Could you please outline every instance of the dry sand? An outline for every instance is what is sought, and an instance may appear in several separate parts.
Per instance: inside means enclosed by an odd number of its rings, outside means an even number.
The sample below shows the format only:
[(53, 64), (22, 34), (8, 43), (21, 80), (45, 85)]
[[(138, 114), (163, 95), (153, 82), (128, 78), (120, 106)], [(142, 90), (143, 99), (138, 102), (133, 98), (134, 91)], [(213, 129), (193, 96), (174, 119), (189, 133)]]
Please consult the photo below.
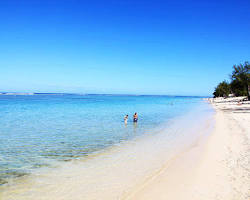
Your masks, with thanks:
[(212, 200), (216, 199), (225, 200), (250, 200), (250, 110), (250, 102), (237, 103), (243, 98), (235, 98), (225, 99), (221, 98), (211, 101), (216, 111), (215, 118), (215, 128), (212, 134), (208, 138), (204, 138), (196, 143), (192, 147), (162, 169), (160, 173), (147, 182), (143, 187), (137, 188), (134, 192), (128, 199), (145, 200), (149, 199), (166, 200)]

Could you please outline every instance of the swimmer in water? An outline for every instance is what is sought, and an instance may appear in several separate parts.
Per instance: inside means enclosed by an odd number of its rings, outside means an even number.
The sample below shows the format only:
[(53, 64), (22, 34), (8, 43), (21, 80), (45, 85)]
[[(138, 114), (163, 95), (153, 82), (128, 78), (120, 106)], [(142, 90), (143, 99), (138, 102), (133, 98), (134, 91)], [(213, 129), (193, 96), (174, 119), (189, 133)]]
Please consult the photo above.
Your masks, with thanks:
[(124, 119), (124, 123), (127, 124), (128, 119), (128, 115), (125, 115)]
[(133, 122), (137, 122), (138, 120), (138, 114), (136, 112), (133, 116)]

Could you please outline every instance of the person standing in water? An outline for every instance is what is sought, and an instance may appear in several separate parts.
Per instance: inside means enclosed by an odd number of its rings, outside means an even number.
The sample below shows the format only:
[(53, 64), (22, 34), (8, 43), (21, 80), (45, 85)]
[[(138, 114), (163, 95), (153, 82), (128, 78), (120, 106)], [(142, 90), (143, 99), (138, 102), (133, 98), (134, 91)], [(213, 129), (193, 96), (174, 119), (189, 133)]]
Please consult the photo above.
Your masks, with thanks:
[(124, 123), (127, 124), (128, 119), (128, 115), (125, 115), (124, 119)]
[(138, 120), (138, 115), (135, 111), (135, 114), (133, 116), (133, 122), (137, 122)]

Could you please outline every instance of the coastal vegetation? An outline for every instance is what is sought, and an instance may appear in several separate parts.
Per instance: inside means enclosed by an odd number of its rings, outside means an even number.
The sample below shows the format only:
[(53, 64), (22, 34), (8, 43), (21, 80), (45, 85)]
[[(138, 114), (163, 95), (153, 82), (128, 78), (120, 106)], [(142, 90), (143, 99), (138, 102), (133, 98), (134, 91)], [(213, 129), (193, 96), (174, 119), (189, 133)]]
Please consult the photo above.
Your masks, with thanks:
[(231, 81), (229, 82), (228, 83), (225, 79), (224, 81), (219, 83), (216, 87), (214, 93), (213, 92), (214, 97), (228, 97), (230, 93), (231, 94), (234, 96), (248, 96), (249, 101), (250, 99), (250, 66), (249, 62), (246, 61), (244, 64), (235, 65), (234, 64), (232, 73), (230, 76)]

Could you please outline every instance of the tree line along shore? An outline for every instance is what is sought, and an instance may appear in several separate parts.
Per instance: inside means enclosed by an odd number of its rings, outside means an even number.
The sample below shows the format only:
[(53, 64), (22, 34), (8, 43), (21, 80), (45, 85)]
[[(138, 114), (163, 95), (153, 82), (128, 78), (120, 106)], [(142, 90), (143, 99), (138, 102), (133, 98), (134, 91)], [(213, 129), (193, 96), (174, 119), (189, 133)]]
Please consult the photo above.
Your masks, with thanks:
[(216, 87), (214, 93), (213, 92), (214, 97), (222, 97), (237, 96), (235, 97), (242, 96), (247, 96), (249, 101), (250, 99), (250, 65), (248, 61), (245, 62), (245, 63), (233, 66), (233, 70), (230, 76), (230, 82), (229, 82), (225, 80), (219, 83)]

